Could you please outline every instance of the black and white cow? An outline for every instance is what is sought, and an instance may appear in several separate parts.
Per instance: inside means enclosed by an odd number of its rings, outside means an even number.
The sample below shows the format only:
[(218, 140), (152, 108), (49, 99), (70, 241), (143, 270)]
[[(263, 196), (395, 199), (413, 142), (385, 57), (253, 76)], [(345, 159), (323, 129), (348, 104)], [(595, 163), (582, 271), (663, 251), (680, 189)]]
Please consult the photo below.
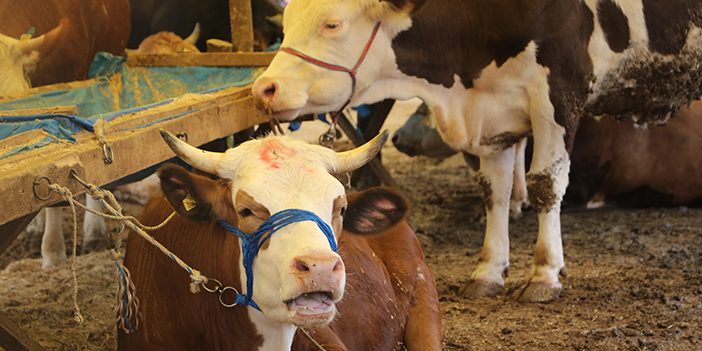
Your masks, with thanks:
[(569, 154), (580, 117), (585, 113), (597, 115), (606, 114), (644, 124), (667, 118), (681, 106), (701, 96), (702, 66), (702, 1), (695, 0), (292, 0), (285, 11), (283, 48), (252, 89), (259, 105), (272, 111), (279, 119), (288, 120), (302, 113), (321, 113), (351, 106), (389, 98), (404, 99), (419, 97), (435, 110), (435, 122), (444, 140), (452, 147), (481, 157), (482, 184), (486, 189), (487, 229), (480, 261), (464, 291), (465, 295), (488, 296), (500, 293), (505, 285), (502, 275), (509, 265), (508, 218), (516, 144), (531, 132), (534, 139), (533, 159), (527, 176), (529, 203), (538, 212), (539, 228), (533, 263), (520, 301), (550, 301), (558, 296), (562, 288), (558, 275), (566, 273), (560, 230), (560, 204), (568, 182)]

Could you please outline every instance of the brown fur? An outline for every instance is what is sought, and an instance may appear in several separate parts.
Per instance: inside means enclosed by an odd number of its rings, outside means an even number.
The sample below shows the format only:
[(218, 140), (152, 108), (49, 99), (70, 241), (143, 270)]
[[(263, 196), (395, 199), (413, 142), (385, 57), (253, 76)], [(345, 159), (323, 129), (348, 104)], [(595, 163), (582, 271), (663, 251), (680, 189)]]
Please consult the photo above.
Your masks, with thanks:
[(143, 40), (139, 45), (138, 50), (140, 53), (167, 54), (173, 54), (186, 52), (195, 53), (199, 53), (200, 51), (196, 46), (185, 41), (179, 36), (171, 32), (167, 32), (163, 31), (152, 35)]
[(57, 26), (63, 17), (67, 20), (68, 30), (56, 40), (50, 48), (46, 48), (35, 69), (30, 75), (31, 85), (36, 86), (87, 79), (90, 66), (97, 51), (103, 51), (118, 55), (123, 54), (130, 31), (130, 10), (128, 0), (83, 1), (79, 0), (29, 0), (25, 1), (9, 0), (0, 0), (0, 13), (3, 17), (0, 21), (0, 33), (16, 38), (25, 33), (32, 27), (36, 28), (35, 37), (46, 33)]
[[(396, 350), (403, 344), (409, 351), (439, 350), (441, 338), (439, 305), (433, 275), (424, 262), (422, 250), (412, 229), (404, 222), (400, 222), (378, 235), (362, 236), (344, 230), (339, 241), (339, 250), (347, 269), (347, 283), (345, 297), (339, 305), (339, 316), (328, 327), (311, 332), (313, 338), (327, 350), (353, 350), (357, 351)], [(311, 351), (318, 350), (298, 331), (292, 351)], [(350, 205), (358, 201), (363, 201), (368, 192), (349, 194), (348, 199)], [(417, 278), (420, 271), (424, 279)]]
[[(644, 205), (688, 204), (697, 199), (702, 199), (702, 137), (702, 102), (695, 102), (689, 108), (683, 107), (675, 118), (670, 119), (665, 126), (649, 126), (646, 130), (636, 129), (629, 123), (620, 123), (607, 116), (603, 117), (599, 122), (588, 118), (582, 120), (576, 139), (572, 157), (571, 183), (568, 190), (570, 194), (569, 200), (574, 202), (611, 200), (614, 202), (623, 201), (622, 205), (646, 206)], [(642, 198), (633, 190), (647, 188), (655, 192), (649, 193), (647, 198)], [(631, 193), (625, 198), (617, 195)]]

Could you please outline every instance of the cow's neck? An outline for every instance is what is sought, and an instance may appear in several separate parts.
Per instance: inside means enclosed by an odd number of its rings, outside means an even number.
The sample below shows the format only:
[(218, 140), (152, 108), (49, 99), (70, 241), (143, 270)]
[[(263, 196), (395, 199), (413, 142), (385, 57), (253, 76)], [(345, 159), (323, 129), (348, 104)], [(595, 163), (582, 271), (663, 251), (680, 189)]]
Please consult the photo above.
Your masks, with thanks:
[[(526, 25), (513, 24), (497, 35), (482, 28), (505, 22), (528, 23), (523, 20), (513, 20), (517, 13), (537, 13), (540, 5), (527, 4), (516, 13), (494, 13), (499, 10), (489, 5), (479, 8), (472, 2), (465, 4), (450, 0), (445, 4), (430, 0), (413, 18), (413, 26), (396, 36), (392, 41), (392, 49), (388, 54), (378, 80), (358, 93), (352, 104), (356, 105), (391, 98), (402, 100), (419, 97), (435, 110), (436, 123), (445, 141), (454, 148), (482, 156), (493, 152), (504, 142), (503, 137), (525, 136), (530, 130), (528, 111), (531, 97), (526, 93), (533, 86), (543, 84), (547, 76), (536, 60), (537, 45), (527, 37), (515, 34), (529, 31)], [(452, 20), (440, 22), (441, 29), (437, 31), (437, 21), (446, 16), (442, 11), (452, 11)], [(508, 38), (498, 42), (491, 39), (493, 35)], [(475, 23), (472, 28), (466, 28), (467, 23)], [(458, 116), (472, 116), (468, 120)], [(455, 9), (464, 9), (456, 14)], [(519, 120), (513, 116), (523, 116)], [(510, 39), (509, 33), (515, 33)]]
[(292, 343), (297, 327), (288, 323), (281, 323), (274, 321), (267, 317), (262, 313), (249, 307), (249, 315), (251, 320), (256, 328), (258, 334), (262, 335), (264, 342), (258, 351), (288, 351), (292, 348)]

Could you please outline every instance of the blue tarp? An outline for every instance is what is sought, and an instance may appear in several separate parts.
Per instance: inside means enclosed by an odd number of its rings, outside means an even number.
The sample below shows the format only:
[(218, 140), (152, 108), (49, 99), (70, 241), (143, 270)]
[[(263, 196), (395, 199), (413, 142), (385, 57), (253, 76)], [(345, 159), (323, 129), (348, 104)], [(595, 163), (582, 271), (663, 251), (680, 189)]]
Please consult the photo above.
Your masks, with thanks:
[(182, 95), (190, 93), (207, 93), (235, 86), (242, 86), (252, 83), (263, 68), (238, 67), (126, 67), (124, 58), (113, 56), (107, 53), (98, 53), (90, 69), (90, 78), (98, 78), (94, 84), (68, 90), (56, 90), (37, 94), (29, 97), (0, 104), (0, 111), (7, 110), (76, 105), (78, 109), (78, 116), (56, 115), (45, 115), (6, 117), (0, 119), (0, 140), (32, 129), (42, 129), (51, 136), (34, 145), (24, 145), (0, 155), (0, 159), (22, 151), (43, 146), (53, 142), (75, 142), (73, 135), (82, 130), (92, 131), (92, 127), (99, 118), (110, 121), (120, 115), (166, 103)]

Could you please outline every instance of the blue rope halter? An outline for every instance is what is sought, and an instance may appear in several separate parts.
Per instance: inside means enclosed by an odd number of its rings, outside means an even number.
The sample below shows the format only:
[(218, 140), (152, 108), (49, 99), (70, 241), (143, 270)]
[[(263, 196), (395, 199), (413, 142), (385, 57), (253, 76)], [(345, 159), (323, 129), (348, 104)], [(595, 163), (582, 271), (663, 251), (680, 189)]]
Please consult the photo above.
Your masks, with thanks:
[(331, 248), (334, 252), (338, 252), (337, 244), (331, 227), (314, 213), (309, 211), (298, 209), (287, 209), (274, 214), (268, 219), (253, 233), (249, 235), (244, 233), (238, 228), (224, 221), (217, 221), (220, 225), (234, 234), (239, 237), (242, 241), (243, 263), (247, 279), (247, 291), (245, 295), (238, 293), (235, 299), (235, 304), (247, 306), (251, 306), (261, 311), (257, 304), (252, 300), (253, 282), (254, 278), (253, 273), (253, 260), (265, 242), (270, 238), (272, 234), (286, 226), (296, 222), (307, 221), (315, 221), (329, 241)]

